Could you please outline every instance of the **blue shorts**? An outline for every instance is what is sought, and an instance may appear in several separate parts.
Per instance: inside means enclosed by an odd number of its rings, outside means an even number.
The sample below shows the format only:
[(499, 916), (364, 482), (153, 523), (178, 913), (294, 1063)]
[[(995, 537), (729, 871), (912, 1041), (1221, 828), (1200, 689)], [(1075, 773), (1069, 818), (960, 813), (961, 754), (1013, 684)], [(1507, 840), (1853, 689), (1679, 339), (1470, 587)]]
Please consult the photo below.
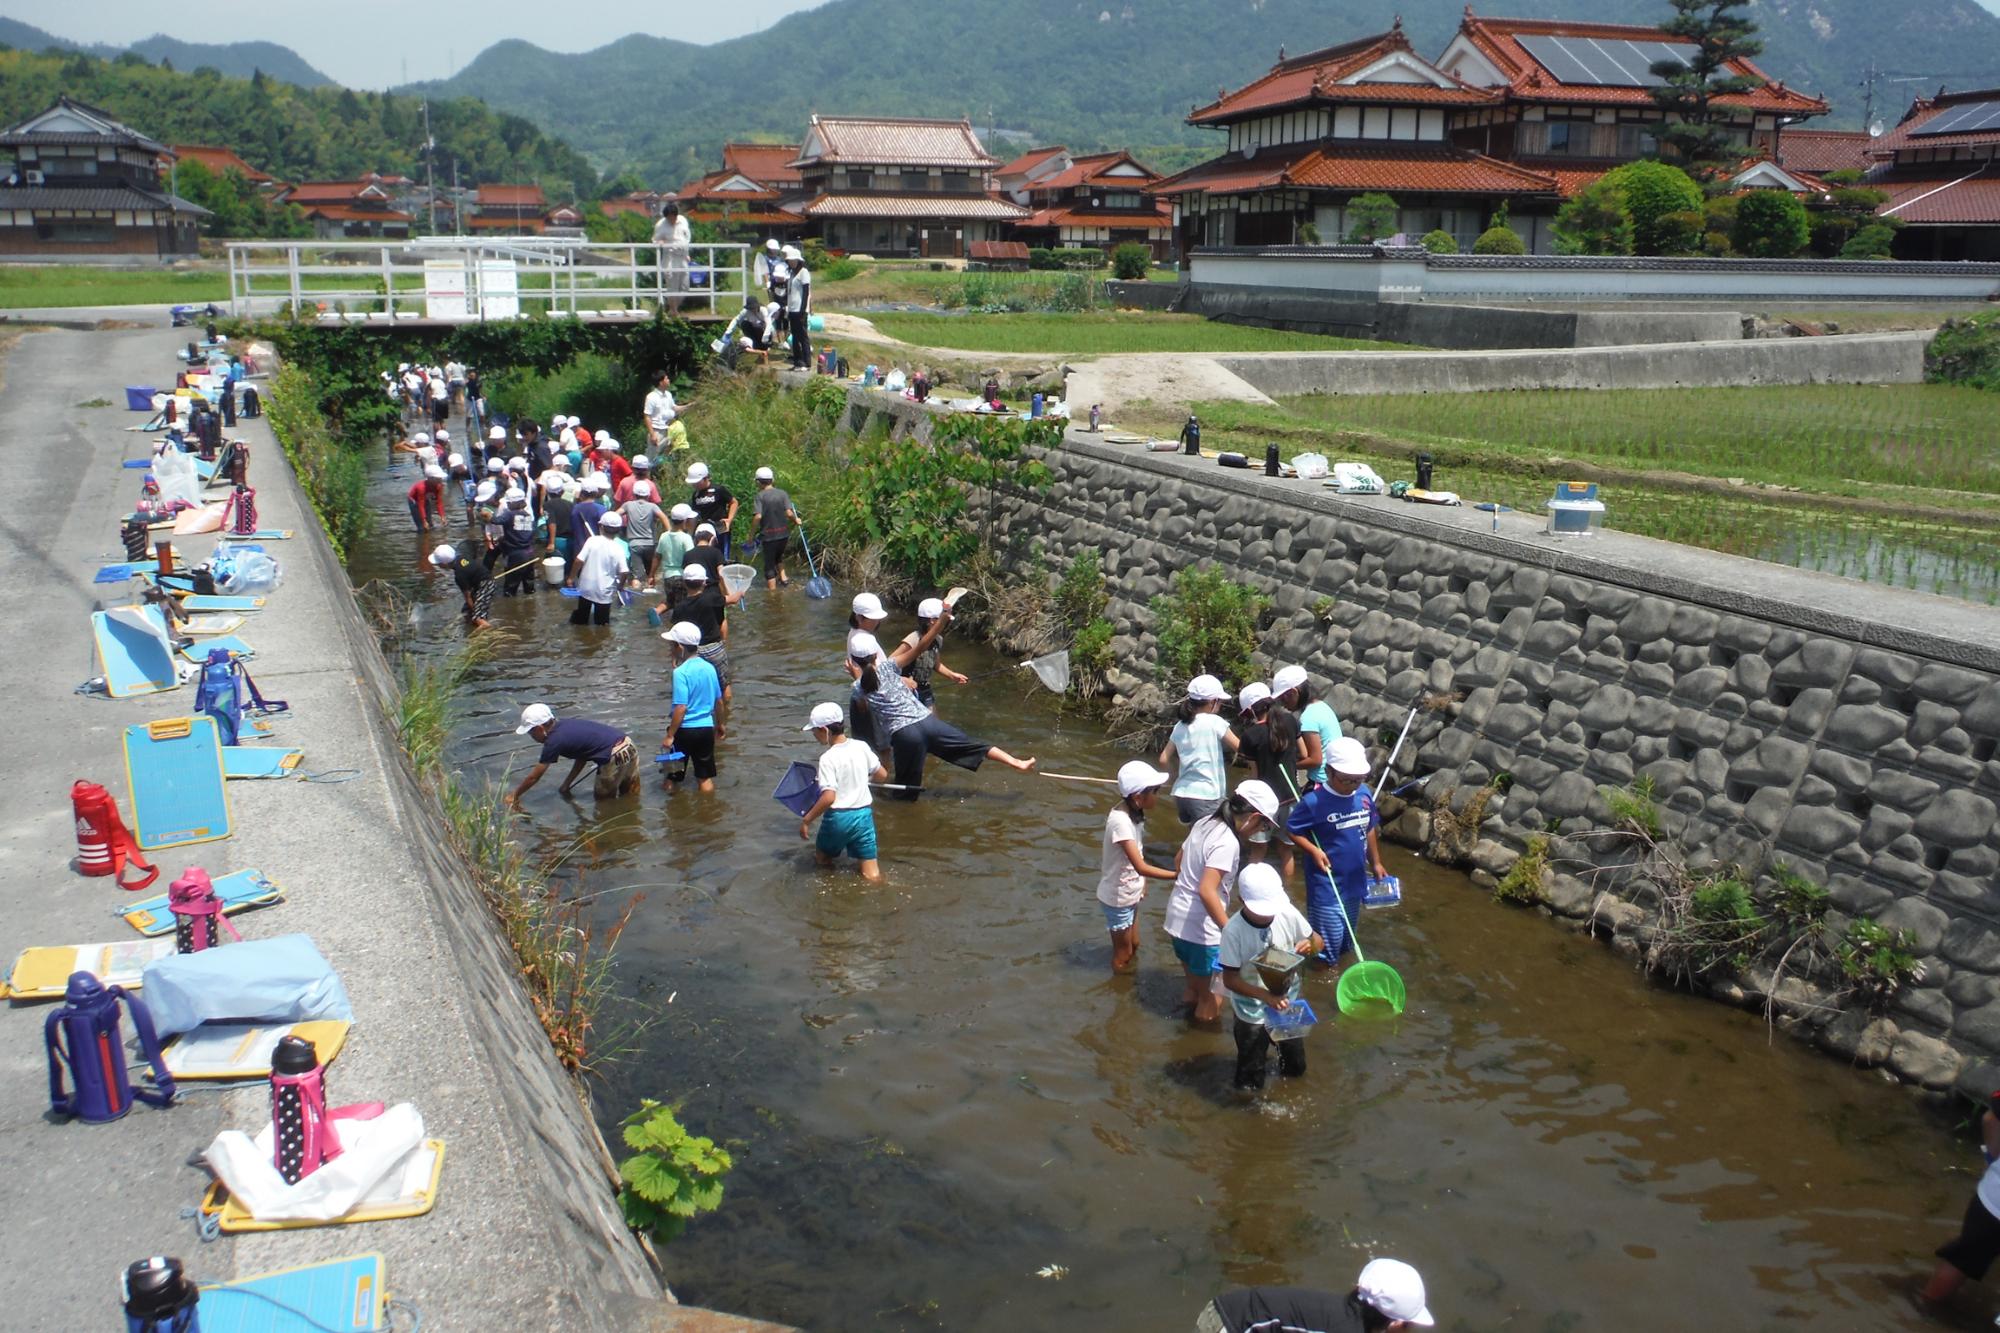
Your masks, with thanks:
[(1170, 937), (1175, 955), (1191, 975), (1199, 977), (1212, 976), (1218, 971), (1219, 946), (1198, 944), (1175, 937)]
[(848, 809), (830, 809), (822, 815), (815, 845), (819, 852), (835, 858), (847, 853), (863, 861), (877, 859), (877, 837), (871, 807)]
[(1129, 928), (1135, 923), (1137, 905), (1118, 907), (1099, 902), (1109, 931), (1116, 932)]

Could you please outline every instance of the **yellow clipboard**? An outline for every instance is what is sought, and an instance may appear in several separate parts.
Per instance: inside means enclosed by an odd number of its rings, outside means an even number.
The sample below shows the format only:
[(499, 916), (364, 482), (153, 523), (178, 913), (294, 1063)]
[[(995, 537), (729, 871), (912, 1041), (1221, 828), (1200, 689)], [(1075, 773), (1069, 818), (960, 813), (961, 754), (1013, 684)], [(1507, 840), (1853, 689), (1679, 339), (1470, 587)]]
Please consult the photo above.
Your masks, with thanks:
[(203, 1216), (217, 1216), (219, 1229), (226, 1233), (247, 1233), (323, 1227), (402, 1219), (426, 1215), (435, 1205), (446, 1147), (440, 1139), (426, 1139), (415, 1152), (429, 1157), (427, 1172), (417, 1162), (401, 1169), (402, 1179), (407, 1182), (412, 1174), (421, 1173), (422, 1185), (398, 1197), (380, 1200), (368, 1197), (341, 1218), (322, 1220), (259, 1221), (240, 1206), (219, 1181), (211, 1184), (202, 1199), (200, 1207)]
[(169, 939), (75, 945), (30, 947), (18, 956), (0, 993), (14, 1000), (60, 999), (65, 994), (69, 977), (79, 971), (92, 973), (107, 985), (116, 984), (128, 989), (138, 989), (145, 965), (175, 953), (175, 942)]
[(260, 1079), (270, 1076), (270, 1053), (281, 1038), (289, 1034), (311, 1042), (322, 1066), (333, 1061), (342, 1050), (352, 1024), (343, 1020), (318, 1020), (284, 1024), (206, 1024), (169, 1042), (161, 1054), (169, 1073), (178, 1081), (222, 1080), (231, 1081)]

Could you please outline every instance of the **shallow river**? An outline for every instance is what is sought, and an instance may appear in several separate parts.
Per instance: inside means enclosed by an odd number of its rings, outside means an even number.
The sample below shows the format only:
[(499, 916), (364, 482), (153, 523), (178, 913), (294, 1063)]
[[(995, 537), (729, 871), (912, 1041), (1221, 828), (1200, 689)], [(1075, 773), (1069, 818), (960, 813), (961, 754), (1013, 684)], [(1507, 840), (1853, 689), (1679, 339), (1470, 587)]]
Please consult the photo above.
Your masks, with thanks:
[[(787, 763), (816, 753), (799, 729), (812, 702), (843, 698), (844, 587), (829, 603), (758, 590), (731, 620), (737, 683), (717, 794), (668, 796), (652, 773), (639, 797), (600, 804), (557, 797), (557, 769), (528, 797), (520, 834), (543, 854), (565, 850), (609, 919), (634, 892), (645, 895), (618, 950), (619, 1021), (648, 1023), (596, 1095), (606, 1128), (644, 1095), (683, 1104), (682, 1120), (736, 1152), (724, 1205), (665, 1251), (681, 1299), (819, 1329), (1186, 1329), (1208, 1296), (1228, 1284), (1284, 1282), (1343, 1288), (1374, 1252), (1416, 1262), (1445, 1329), (1925, 1328), (1906, 1295), (1965, 1207), (1977, 1153), (1904, 1091), (1768, 1034), (1757, 1017), (1650, 987), (1606, 947), (1490, 901), (1462, 878), (1388, 849), (1407, 901), (1359, 922), (1363, 946), (1404, 975), (1412, 1003), (1399, 1021), (1322, 1024), (1309, 1039), (1310, 1072), (1250, 1102), (1231, 1091), (1232, 1041), (1178, 1018), (1179, 973), (1159, 928), (1164, 891), (1149, 892), (1138, 976), (1112, 979), (1094, 885), (1107, 788), (944, 767), (920, 805), (877, 805), (886, 884), (815, 869), (796, 824), (768, 795)], [(534, 747), (512, 733), (520, 706), (538, 700), (627, 727), (650, 757), (665, 723), (665, 648), (636, 608), (599, 631), (568, 626), (569, 601), (543, 594), (494, 604), (519, 643), (467, 692), (450, 759), (473, 775), (519, 774)], [(941, 694), (941, 711), (964, 728), (1057, 771), (1109, 775), (1123, 759), (1089, 721), (1061, 718), (1024, 672)], [(418, 599), (410, 651), (435, 653), (459, 641), (449, 581), (427, 575), (401, 504), (408, 461), (377, 479), (380, 534), (352, 566), (357, 584), (379, 577)], [(968, 673), (1002, 664), (981, 648), (951, 644), (945, 660)], [(1163, 808), (1146, 841), (1167, 859), (1180, 828)], [(1307, 991), (1323, 1016), (1336, 1014), (1329, 983)]]

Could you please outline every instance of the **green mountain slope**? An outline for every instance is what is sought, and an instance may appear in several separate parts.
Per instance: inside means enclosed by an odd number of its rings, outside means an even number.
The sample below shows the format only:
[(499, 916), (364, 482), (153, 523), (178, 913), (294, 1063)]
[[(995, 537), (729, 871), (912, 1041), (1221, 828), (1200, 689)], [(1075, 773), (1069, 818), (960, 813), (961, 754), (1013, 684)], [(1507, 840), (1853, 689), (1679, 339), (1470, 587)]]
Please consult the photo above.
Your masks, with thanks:
[[(206, 72), (168, 70), (128, 57), (107, 61), (81, 53), (43, 55), (16, 50), (0, 52), (0, 124), (12, 124), (46, 108), (64, 93), (105, 110), (159, 141), (232, 146), (246, 161), (286, 181), (351, 178), (370, 171), (422, 177), (423, 124), (417, 98), (325, 87), (305, 90), (270, 78), (233, 79)], [(553, 198), (594, 197), (598, 182), (594, 169), (578, 152), (521, 117), (498, 112), (473, 99), (433, 99), (430, 108), (440, 182), (456, 159), (461, 182), (541, 182)]]
[[(960, 115), (1007, 132), (988, 146), (1001, 158), (1029, 140), (1087, 146), (1213, 145), (1215, 138), (1181, 124), (1190, 105), (1263, 74), (1284, 44), (1292, 54), (1383, 29), (1395, 11), (1351, 0), (834, 0), (750, 35), (706, 47), (636, 35), (580, 55), (556, 54), (517, 40), (494, 45), (451, 80), (418, 87), (485, 98), (568, 139), (608, 171), (631, 167), (656, 185), (675, 186), (713, 165), (727, 138), (797, 138), (810, 113)], [(1757, 0), (1753, 12), (1764, 33), (1766, 72), (1836, 103), (1825, 125), (1859, 124), (1863, 74), (1872, 60), (1887, 75), (1922, 75), (1933, 83), (1879, 85), (1876, 112), (1894, 118), (1913, 87), (2000, 85), (2000, 19), (1969, 0)], [(1500, 12), (1633, 23), (1658, 23), (1668, 11), (1659, 0), (1516, 0)], [(1437, 56), (1459, 24), (1464, 0), (1401, 0), (1401, 17), (1419, 51)]]
[(0, 44), (24, 51), (39, 52), (52, 48), (82, 52), (109, 60), (128, 50), (155, 64), (167, 58), (177, 70), (189, 71), (205, 66), (225, 75), (248, 79), (260, 70), (268, 77), (305, 87), (331, 86), (332, 81), (289, 48), (271, 42), (255, 41), (220, 44), (194, 43), (159, 34), (123, 47), (100, 43), (79, 43), (58, 37), (32, 25), (13, 19), (0, 18)]

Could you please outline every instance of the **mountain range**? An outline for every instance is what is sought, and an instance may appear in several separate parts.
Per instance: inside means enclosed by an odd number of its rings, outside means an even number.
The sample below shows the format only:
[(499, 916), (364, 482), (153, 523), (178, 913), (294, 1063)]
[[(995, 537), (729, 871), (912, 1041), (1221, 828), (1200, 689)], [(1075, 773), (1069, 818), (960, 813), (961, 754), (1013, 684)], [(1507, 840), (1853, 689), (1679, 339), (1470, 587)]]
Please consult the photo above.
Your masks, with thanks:
[[(967, 116), (983, 131), (999, 129), (989, 149), (1003, 159), (1028, 142), (1063, 142), (1073, 149), (1160, 146), (1168, 159), (1211, 153), (1218, 137), (1183, 124), (1188, 108), (1264, 74), (1284, 46), (1291, 55), (1385, 29), (1399, 14), (1419, 52), (1439, 55), (1460, 23), (1464, 0), (1398, 0), (1394, 7), (1347, 0), (833, 0), (749, 35), (710, 45), (635, 35), (586, 53), (561, 55), (515, 39), (492, 45), (451, 79), (409, 89), (478, 96), (560, 135), (609, 173), (630, 169), (655, 186), (674, 187), (712, 168), (726, 139), (798, 139), (811, 113)], [(1971, 0), (1753, 0), (1749, 11), (1766, 46), (1757, 63), (1770, 75), (1835, 103), (1824, 127), (1859, 127), (1864, 120), (1862, 83), (1876, 69), (1873, 115), (1892, 124), (1916, 92), (2000, 85), (2000, 19)], [(1665, 0), (1509, 0), (1502, 13), (1656, 25), (1672, 14)]]
[(288, 47), (264, 41), (211, 44), (187, 42), (160, 33), (127, 46), (74, 42), (15, 19), (0, 18), (0, 45), (37, 53), (51, 49), (81, 52), (109, 60), (129, 51), (154, 64), (168, 59), (177, 70), (189, 71), (206, 66), (228, 76), (249, 79), (260, 69), (266, 77), (308, 88), (331, 85), (332, 81)]

